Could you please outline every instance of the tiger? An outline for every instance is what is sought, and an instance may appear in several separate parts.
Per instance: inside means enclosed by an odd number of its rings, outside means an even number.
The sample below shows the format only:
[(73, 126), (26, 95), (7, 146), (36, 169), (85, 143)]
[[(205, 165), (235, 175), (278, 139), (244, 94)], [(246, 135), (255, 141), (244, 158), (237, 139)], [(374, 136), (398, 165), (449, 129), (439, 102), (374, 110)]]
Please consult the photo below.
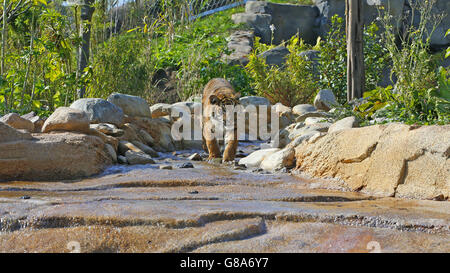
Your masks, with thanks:
[[(202, 107), (203, 111), (202, 118), (203, 128), (202, 132), (203, 142), (203, 147), (209, 154), (208, 160), (211, 160), (215, 158), (221, 158), (220, 148), (213, 132), (205, 126), (208, 122), (212, 122), (211, 117), (210, 107), (219, 107), (224, 117), (226, 112), (226, 107), (231, 105), (235, 106), (239, 104), (240, 93), (236, 92), (230, 82), (222, 78), (214, 78), (205, 85), (202, 98)], [(227, 135), (225, 139), (225, 148), (222, 160), (224, 162), (233, 162), (235, 158), (238, 144), (236, 122), (234, 122), (234, 129), (230, 139)]]

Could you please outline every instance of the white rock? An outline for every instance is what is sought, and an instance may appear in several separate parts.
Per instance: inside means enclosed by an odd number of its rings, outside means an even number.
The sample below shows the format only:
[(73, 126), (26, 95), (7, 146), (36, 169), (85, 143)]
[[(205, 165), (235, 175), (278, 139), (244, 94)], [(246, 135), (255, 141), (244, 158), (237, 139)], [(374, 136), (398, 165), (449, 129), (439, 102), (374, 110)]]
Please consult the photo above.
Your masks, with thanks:
[(239, 164), (244, 165), (247, 167), (259, 167), (261, 162), (267, 157), (280, 150), (279, 148), (268, 148), (270, 149), (265, 149), (256, 151), (252, 153), (246, 157), (240, 159)]
[(340, 120), (331, 125), (329, 129), (328, 128), (328, 133), (336, 132), (339, 131), (352, 128), (359, 127), (359, 123), (355, 116), (351, 116)]
[(283, 149), (271, 154), (270, 156), (266, 156), (262, 162), (261, 162), (260, 166), (262, 169), (270, 171), (282, 169), (284, 167), (290, 168), (294, 166), (295, 164), (295, 149), (291, 147), (287, 147)]

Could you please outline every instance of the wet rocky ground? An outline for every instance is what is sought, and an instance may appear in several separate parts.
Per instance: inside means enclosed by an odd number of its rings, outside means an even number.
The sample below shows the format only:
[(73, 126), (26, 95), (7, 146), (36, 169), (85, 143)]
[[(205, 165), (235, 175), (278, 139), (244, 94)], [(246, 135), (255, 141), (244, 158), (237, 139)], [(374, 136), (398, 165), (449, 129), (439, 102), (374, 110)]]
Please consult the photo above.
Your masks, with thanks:
[[(102, 175), (77, 181), (43, 182), (0, 182), (0, 252), (67, 252), (71, 251), (92, 252), (368, 252), (372, 251), (391, 252), (450, 252), (450, 203), (446, 201), (432, 201), (391, 198), (378, 198), (353, 192), (318, 189), (319, 180), (303, 178), (286, 173), (271, 173), (201, 161), (191, 161), (187, 159), (193, 151), (182, 151), (175, 154), (164, 154), (155, 164), (130, 166), (118, 165), (109, 168)], [(251, 144), (240, 147), (239, 155), (243, 156), (257, 147)], [(183, 163), (191, 162), (194, 168), (181, 168)], [(160, 169), (161, 165), (172, 166), (172, 169)]]

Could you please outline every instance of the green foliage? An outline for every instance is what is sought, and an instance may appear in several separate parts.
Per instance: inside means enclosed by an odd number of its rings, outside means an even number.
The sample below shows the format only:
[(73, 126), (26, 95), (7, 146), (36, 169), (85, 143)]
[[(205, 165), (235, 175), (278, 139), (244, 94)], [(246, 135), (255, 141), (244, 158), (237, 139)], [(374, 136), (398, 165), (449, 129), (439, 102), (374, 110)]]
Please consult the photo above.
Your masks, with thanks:
[(393, 20), (386, 12), (380, 19), (385, 30), (383, 36), (383, 44), (386, 48), (389, 56), (392, 62), (392, 74), (396, 76), (397, 80), (394, 88), (386, 91), (389, 95), (386, 106), (383, 112), (385, 116), (394, 121), (401, 121), (409, 123), (419, 123), (428, 124), (436, 122), (441, 123), (448, 119), (448, 102), (447, 98), (448, 90), (448, 73), (442, 68), (439, 73), (429, 51), (430, 38), (440, 19), (432, 17), (431, 11), (435, 0), (418, 2), (412, 6), (414, 13), (416, 9), (421, 14), (420, 21), (416, 27), (413, 23), (404, 29), (404, 33), (400, 38), (400, 45), (397, 44), (397, 36), (394, 31)]
[[(68, 104), (73, 100), (77, 86), (76, 75), (72, 68), (74, 61), (73, 55), (74, 47), (80, 42), (68, 29), (70, 25), (68, 18), (57, 11), (54, 3), (46, 5), (45, 1), (35, 1), (31, 9), (16, 18), (7, 32), (9, 39), (6, 43), (6, 52), (4, 61), (5, 69), (0, 81), (0, 112), (17, 112), (22, 114), (31, 111), (46, 115), (57, 107)], [(82, 83), (81, 79), (78, 83)]]
[[(343, 19), (337, 15), (333, 15), (331, 22), (331, 27), (325, 39), (320, 41), (320, 77), (319, 84), (321, 89), (331, 89), (335, 95), (339, 103), (345, 104), (347, 99), (347, 57), (346, 38)], [(372, 90), (376, 87), (381, 78), (382, 72), (387, 63), (385, 56), (387, 52), (381, 43), (379, 32), (379, 26), (374, 22), (365, 27), (363, 35), (364, 39), (364, 52), (365, 74), (366, 81), (365, 86), (365, 90)]]
[(197, 48), (192, 48), (190, 58), (181, 64), (181, 68), (178, 73), (178, 89), (180, 98), (186, 99), (193, 95), (201, 94), (205, 85), (213, 78), (225, 78), (232, 84), (236, 91), (241, 93), (242, 96), (254, 94), (253, 90), (250, 85), (251, 81), (250, 77), (242, 66), (236, 65), (232, 66), (227, 64), (220, 59), (222, 52), (219, 51), (213, 54), (205, 56), (204, 51), (201, 47)]
[[(154, 93), (161, 93), (151, 84), (154, 73), (160, 69), (178, 71), (178, 77), (177, 87), (180, 98), (185, 99), (194, 94), (200, 93), (204, 85), (213, 77), (225, 77), (235, 84), (236, 88), (242, 90), (244, 94), (251, 92), (248, 82), (248, 77), (242, 68), (228, 66), (218, 60), (227, 43), (226, 38), (231, 31), (240, 27), (231, 21), (231, 14), (238, 9), (234, 9), (218, 13), (212, 16), (202, 18), (187, 24), (171, 22), (168, 17), (161, 17), (157, 20), (143, 26), (132, 29), (121, 35), (112, 37), (106, 42), (98, 47), (92, 63), (93, 70), (88, 92), (89, 96), (96, 97), (106, 97), (113, 92), (121, 92), (141, 96), (153, 104)], [(158, 100), (165, 100), (159, 96)]]
[[(271, 66), (267, 65), (263, 57), (258, 56), (258, 52), (254, 51), (249, 57), (249, 64), (246, 66), (253, 81), (252, 85), (258, 95), (268, 98), (273, 103), (280, 102), (285, 105), (292, 106), (303, 103), (310, 103), (317, 91), (317, 85), (313, 73), (312, 63), (300, 56), (300, 52), (306, 50), (303, 43), (296, 35), (287, 43), (287, 47), (291, 53), (287, 56), (285, 65), (282, 67)], [(259, 45), (255, 48), (261, 48)], [(255, 43), (258, 44), (258, 39)]]
[(328, 89), (332, 90), (336, 97), (338, 102), (342, 104), (346, 102), (347, 95), (346, 94), (347, 85), (346, 72), (346, 59), (347, 54), (345, 32), (342, 18), (336, 15), (332, 17), (330, 30), (327, 34), (326, 39), (320, 43), (320, 57), (319, 64), (320, 62), (319, 85), (321, 89)]
[(112, 37), (97, 49), (97, 53), (94, 57), (92, 63), (92, 77), (86, 94), (90, 97), (96, 97), (105, 98), (114, 92), (118, 92), (142, 96), (145, 97), (145, 92), (148, 82), (151, 77), (154, 70), (152, 66), (152, 60), (144, 60), (141, 56), (146, 41), (141, 33), (131, 33)]

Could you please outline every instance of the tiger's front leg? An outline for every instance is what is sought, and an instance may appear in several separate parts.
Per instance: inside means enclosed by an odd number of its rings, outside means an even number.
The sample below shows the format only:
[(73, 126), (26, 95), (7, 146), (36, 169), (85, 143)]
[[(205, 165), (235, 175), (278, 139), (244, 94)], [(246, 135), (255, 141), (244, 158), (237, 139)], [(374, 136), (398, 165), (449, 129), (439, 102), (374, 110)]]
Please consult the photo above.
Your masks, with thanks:
[(225, 151), (224, 149), (223, 162), (230, 162), (234, 161), (235, 158), (238, 145), (237, 133), (236, 128), (230, 137), (227, 141)]
[[(203, 131), (203, 137), (206, 144), (206, 147), (208, 151), (209, 155), (208, 160), (215, 158), (219, 158), (221, 157), (219, 145), (218, 144), (214, 134), (211, 130), (211, 129), (206, 126), (204, 126)], [(209, 119), (205, 119), (203, 124), (208, 124)]]

